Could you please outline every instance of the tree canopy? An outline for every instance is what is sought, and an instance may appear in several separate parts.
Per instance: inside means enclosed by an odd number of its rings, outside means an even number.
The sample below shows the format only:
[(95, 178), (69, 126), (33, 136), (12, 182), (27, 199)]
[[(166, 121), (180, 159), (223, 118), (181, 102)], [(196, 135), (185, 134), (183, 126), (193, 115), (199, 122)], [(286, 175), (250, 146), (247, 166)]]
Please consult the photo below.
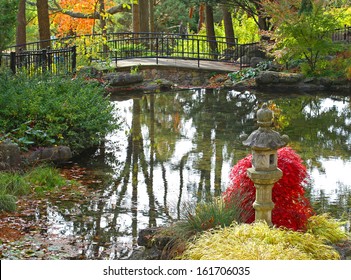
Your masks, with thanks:
[(6, 48), (7, 46), (11, 44), (14, 38), (16, 29), (16, 18), (18, 2), (17, 0), (0, 0), (0, 8), (1, 12), (0, 19), (0, 52)]

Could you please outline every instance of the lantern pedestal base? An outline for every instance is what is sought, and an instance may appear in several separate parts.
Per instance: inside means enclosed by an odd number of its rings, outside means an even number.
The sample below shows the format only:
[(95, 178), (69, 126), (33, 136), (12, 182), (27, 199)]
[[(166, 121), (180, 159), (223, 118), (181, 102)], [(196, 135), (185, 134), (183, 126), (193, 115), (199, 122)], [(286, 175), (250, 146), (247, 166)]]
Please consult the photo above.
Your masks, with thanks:
[(274, 185), (282, 176), (282, 171), (278, 168), (274, 170), (270, 171), (256, 171), (255, 168), (249, 168), (247, 171), (248, 176), (254, 183), (256, 190), (256, 198), (253, 204), (255, 211), (255, 221), (264, 221), (270, 226), (272, 226), (272, 215), (271, 213), (274, 207), (274, 204), (272, 200), (272, 189)]

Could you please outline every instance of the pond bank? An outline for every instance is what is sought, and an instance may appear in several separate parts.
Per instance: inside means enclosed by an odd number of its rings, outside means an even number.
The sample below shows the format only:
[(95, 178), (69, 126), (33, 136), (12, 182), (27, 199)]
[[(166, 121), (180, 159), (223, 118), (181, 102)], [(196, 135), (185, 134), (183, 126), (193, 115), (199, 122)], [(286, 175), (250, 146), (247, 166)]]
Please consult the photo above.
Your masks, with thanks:
[(233, 71), (226, 69), (221, 69), (215, 70), (211, 69), (161, 65), (141, 65), (139, 66), (118, 68), (118, 72), (114, 72), (105, 74), (96, 74), (106, 85), (108, 92), (115, 93), (120, 93), (134, 91), (140, 91), (145, 93), (153, 91), (160, 91), (174, 89), (197, 88), (220, 88), (233, 89), (239, 91), (253, 90), (287, 92), (321, 92), (326, 91), (347, 93), (351, 92), (351, 81), (344, 79), (337, 79), (325, 77), (306, 77), (302, 74), (271, 71), (262, 71), (254, 78), (233, 82), (228, 75), (228, 74), (238, 70), (233, 67)]
[(264, 90), (269, 89), (269, 90), (288, 91), (314, 92), (319, 91), (344, 92), (351, 92), (351, 81), (346, 79), (336, 79), (324, 77), (306, 77), (302, 74), (298, 73), (289, 73), (269, 71), (263, 71), (255, 78), (256, 88), (260, 90)]

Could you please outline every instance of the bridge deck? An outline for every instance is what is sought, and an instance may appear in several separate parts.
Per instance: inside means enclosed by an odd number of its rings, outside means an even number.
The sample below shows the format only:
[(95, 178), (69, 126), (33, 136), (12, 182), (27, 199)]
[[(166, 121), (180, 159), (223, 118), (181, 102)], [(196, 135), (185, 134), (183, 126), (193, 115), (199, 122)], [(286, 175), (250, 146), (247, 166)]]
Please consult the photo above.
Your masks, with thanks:
[(166, 67), (174, 67), (194, 69), (208, 70), (228, 72), (232, 72), (240, 70), (240, 66), (229, 62), (209, 61), (200, 61), (198, 65), (198, 60), (185, 60), (181, 59), (161, 58), (158, 59), (158, 65), (156, 58), (135, 58), (131, 59), (127, 59), (119, 60), (117, 62), (112, 62), (111, 66), (119, 68), (124, 68), (142, 65), (152, 66), (151, 65)]

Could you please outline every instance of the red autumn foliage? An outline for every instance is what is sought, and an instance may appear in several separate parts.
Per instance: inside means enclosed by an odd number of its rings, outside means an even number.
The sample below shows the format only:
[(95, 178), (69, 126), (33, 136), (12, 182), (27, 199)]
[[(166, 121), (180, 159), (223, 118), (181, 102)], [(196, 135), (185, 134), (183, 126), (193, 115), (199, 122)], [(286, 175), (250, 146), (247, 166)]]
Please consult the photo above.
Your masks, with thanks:
[[(303, 165), (302, 160), (296, 152), (290, 148), (286, 147), (278, 150), (278, 166), (283, 172), (283, 176), (273, 187), (272, 199), (275, 204), (272, 214), (272, 223), (278, 227), (285, 227), (294, 230), (304, 230), (306, 225), (307, 220), (313, 213), (309, 200), (305, 196), (305, 192), (303, 185), (307, 179), (307, 174), (306, 167)], [(237, 163), (232, 169), (230, 176), (231, 184), (227, 189), (223, 195), (227, 204), (239, 197), (241, 206), (244, 214), (242, 218), (247, 223), (253, 223), (255, 214), (252, 205), (255, 200), (255, 188), (253, 183), (247, 175), (246, 170), (252, 166), (251, 159), (253, 155), (249, 155)]]

